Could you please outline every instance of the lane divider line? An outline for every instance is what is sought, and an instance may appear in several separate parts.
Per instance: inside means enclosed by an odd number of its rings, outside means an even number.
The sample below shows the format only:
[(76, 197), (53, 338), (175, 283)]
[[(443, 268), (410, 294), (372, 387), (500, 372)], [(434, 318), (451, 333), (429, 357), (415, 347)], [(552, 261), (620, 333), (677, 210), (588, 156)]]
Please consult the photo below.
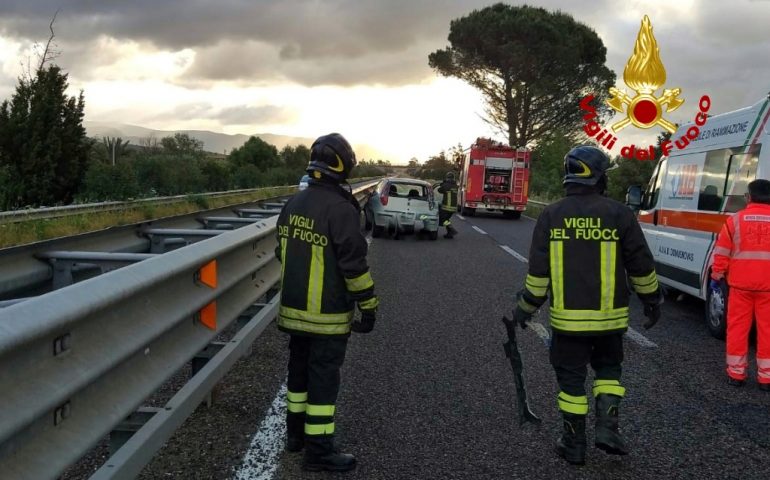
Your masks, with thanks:
[(480, 228), (474, 225), (471, 227), (478, 232), (483, 235), (487, 235), (487, 232), (486, 232)]
[(271, 480), (277, 471), (280, 455), (283, 451), (286, 434), (286, 426), (285, 421), (286, 413), (285, 398), (287, 391), (287, 384), (285, 380), (280, 388), (258, 430), (252, 439), (241, 465), (234, 478), (238, 480)]
[(644, 347), (651, 348), (656, 348), (659, 346), (650, 340), (642, 334), (634, 329), (629, 327), (626, 333), (626, 336), (638, 344)]
[(514, 250), (508, 246), (506, 245), (499, 245), (501, 249), (502, 249), (517, 259), (524, 263), (528, 263), (528, 259)]

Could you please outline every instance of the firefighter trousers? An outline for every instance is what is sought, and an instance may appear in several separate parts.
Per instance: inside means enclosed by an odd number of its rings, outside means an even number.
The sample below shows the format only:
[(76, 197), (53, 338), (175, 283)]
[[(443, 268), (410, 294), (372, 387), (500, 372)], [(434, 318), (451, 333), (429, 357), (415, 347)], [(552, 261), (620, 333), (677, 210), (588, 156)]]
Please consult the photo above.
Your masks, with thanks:
[(454, 212), (452, 211), (448, 211), (440, 207), (439, 210), (439, 227), (443, 226), (447, 228), (448, 233), (451, 226), (451, 218)]
[(727, 375), (737, 380), (744, 380), (747, 376), (749, 341), (749, 335), (754, 318), (756, 319), (757, 331), (757, 379), (759, 383), (770, 384), (770, 292), (759, 292), (730, 288), (728, 300), (727, 317), (727, 332), (726, 353)]
[(585, 336), (566, 335), (554, 332), (551, 343), (550, 360), (554, 368), (560, 390), (557, 400), (560, 412), (582, 415), (588, 414), (588, 402), (585, 385), (588, 364), (590, 364), (595, 373), (593, 392), (594, 397), (604, 393), (624, 397), (625, 390), (620, 384), (623, 356), (623, 333), (616, 333), (607, 335)]
[(298, 437), (304, 436), (307, 452), (314, 455), (323, 455), (331, 452), (333, 448), (335, 406), (340, 384), (340, 369), (344, 361), (348, 337), (318, 337), (291, 335), (289, 345), (287, 408), (287, 435)]

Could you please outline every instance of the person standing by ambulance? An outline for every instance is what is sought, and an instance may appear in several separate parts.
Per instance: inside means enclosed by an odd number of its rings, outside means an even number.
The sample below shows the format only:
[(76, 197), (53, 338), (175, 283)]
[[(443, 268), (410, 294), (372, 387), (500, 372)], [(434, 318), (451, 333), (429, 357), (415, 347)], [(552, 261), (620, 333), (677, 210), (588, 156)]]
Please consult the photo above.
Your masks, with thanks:
[(589, 362), (595, 373), (593, 392), (596, 403), (595, 446), (610, 454), (627, 455), (628, 449), (619, 431), (619, 407), (626, 390), (620, 383), (623, 357), (623, 335), (629, 324), (629, 293), (626, 280), (627, 274), (644, 307), (644, 313), (649, 319), (643, 326), (650, 329), (659, 319), (662, 300), (652, 256), (635, 216), (626, 206), (605, 196), (610, 159), (601, 149), (591, 146), (577, 146), (567, 153), (564, 160), (564, 185), (567, 197), (546, 207), (537, 220), (530, 249), (529, 271), (514, 312), (514, 318), (523, 328), (545, 301), (550, 290), (550, 323), (553, 331), (550, 356), (560, 390), (556, 400), (563, 419), (563, 433), (557, 442), (557, 453), (571, 464), (585, 464), (586, 445), (585, 428), (589, 408), (585, 382)]
[[(346, 471), (355, 468), (356, 461), (353, 455), (338, 452), (334, 444), (336, 401), (340, 383), (340, 369), (344, 360), (350, 330), (366, 334), (373, 329), (379, 302), (374, 293), (374, 284), (366, 261), (367, 244), (360, 230), (360, 213), (358, 204), (350, 191), (341, 187), (356, 164), (354, 152), (342, 134), (333, 133), (318, 138), (311, 147), (310, 162), (307, 170), (310, 175), (308, 188), (295, 194), (286, 204), (277, 220), (278, 242), (276, 254), (281, 263), (281, 300), (278, 316), (278, 329), (290, 334), (289, 349), (287, 408), (287, 451), (296, 452), (305, 448), (304, 468), (308, 470)], [(356, 303), (361, 313), (361, 321), (352, 323)]]
[(746, 208), (729, 217), (722, 228), (714, 248), (710, 287), (713, 291), (718, 289), (720, 281), (726, 280), (729, 289), (727, 315), (726, 369), (729, 385), (742, 386), (747, 379), (749, 333), (755, 318), (757, 326), (757, 380), (761, 390), (770, 392), (770, 273), (770, 180), (758, 179), (748, 184), (749, 203)]
[(439, 207), (439, 226), (444, 226), (447, 231), (443, 238), (452, 239), (458, 233), (451, 223), (451, 217), (457, 210), (458, 185), (455, 180), (455, 173), (450, 171), (445, 174), (445, 179), (439, 185), (437, 191), (443, 195), (441, 203)]

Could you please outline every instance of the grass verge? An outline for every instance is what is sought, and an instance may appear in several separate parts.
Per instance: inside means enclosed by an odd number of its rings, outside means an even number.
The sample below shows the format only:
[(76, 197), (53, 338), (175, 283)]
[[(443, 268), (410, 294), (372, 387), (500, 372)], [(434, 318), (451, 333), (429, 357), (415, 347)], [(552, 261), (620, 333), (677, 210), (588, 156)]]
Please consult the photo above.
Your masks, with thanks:
[(165, 217), (194, 213), (203, 209), (218, 208), (261, 200), (266, 198), (285, 195), (296, 191), (295, 185), (282, 188), (277, 188), (267, 191), (213, 198), (209, 198), (198, 195), (191, 195), (186, 201), (172, 204), (144, 204), (106, 212), (87, 213), (51, 219), (37, 219), (0, 225), (0, 248), (4, 248), (105, 229), (111, 227), (137, 223)]

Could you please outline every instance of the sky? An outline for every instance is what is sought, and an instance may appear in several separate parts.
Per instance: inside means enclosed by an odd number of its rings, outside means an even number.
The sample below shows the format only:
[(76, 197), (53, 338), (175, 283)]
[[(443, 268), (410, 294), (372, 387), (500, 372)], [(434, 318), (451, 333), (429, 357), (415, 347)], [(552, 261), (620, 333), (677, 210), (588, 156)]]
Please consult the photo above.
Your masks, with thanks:
[[(142, 0), (3, 0), (0, 4), (0, 99), (9, 98), (35, 47), (46, 42), (50, 20), (59, 9), (54, 26), (58, 64), (69, 74), (71, 94), (83, 89), (86, 101), (86, 120), (132, 124), (160, 130), (196, 129), (232, 134), (270, 133), (313, 138), (336, 130), (344, 135), (355, 145), (369, 145), (384, 159), (400, 165), (414, 157), (422, 161), (461, 142), (466, 147), (479, 135), (505, 140), (482, 120), (484, 106), (480, 93), (461, 81), (438, 76), (428, 65), (429, 53), (447, 47), (450, 21), (496, 2), (471, 0)], [(649, 14), (667, 75), (666, 87), (681, 87), (685, 105), (665, 117), (681, 124), (693, 118), (700, 95), (707, 94), (712, 98), (711, 114), (725, 112), (754, 104), (770, 92), (770, 0), (624, 0), (539, 0), (528, 4), (566, 12), (594, 29), (607, 45), (607, 66), (617, 73), (619, 88), (631, 91), (623, 83), (623, 68), (631, 55), (642, 17)], [(653, 143), (658, 131), (629, 128), (618, 134), (620, 143)]]

